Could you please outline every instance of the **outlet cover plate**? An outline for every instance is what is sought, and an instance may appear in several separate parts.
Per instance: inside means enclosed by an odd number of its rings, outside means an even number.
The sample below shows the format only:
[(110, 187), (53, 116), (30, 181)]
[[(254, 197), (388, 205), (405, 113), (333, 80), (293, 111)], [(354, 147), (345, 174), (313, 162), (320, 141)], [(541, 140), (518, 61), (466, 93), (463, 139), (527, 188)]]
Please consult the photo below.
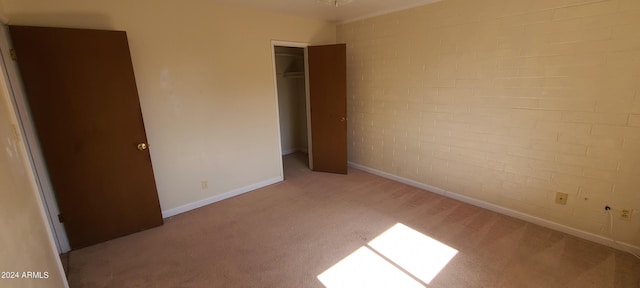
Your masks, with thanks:
[(631, 220), (632, 212), (632, 210), (627, 209), (624, 209), (620, 210), (620, 218), (624, 220)]
[(562, 205), (566, 205), (567, 203), (568, 194), (567, 193), (557, 192), (556, 194), (555, 203)]

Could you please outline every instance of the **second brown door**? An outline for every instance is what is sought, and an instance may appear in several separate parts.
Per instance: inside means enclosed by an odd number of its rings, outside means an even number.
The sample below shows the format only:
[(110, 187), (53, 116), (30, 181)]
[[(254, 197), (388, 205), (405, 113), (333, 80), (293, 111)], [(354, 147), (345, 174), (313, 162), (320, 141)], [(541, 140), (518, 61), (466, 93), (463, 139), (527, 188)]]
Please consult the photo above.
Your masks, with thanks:
[(312, 169), (315, 171), (346, 174), (348, 169), (347, 164), (347, 122), (346, 99), (347, 90), (346, 75), (346, 44), (337, 44), (335, 45), (313, 46), (308, 47), (309, 82), (311, 125), (311, 133)]

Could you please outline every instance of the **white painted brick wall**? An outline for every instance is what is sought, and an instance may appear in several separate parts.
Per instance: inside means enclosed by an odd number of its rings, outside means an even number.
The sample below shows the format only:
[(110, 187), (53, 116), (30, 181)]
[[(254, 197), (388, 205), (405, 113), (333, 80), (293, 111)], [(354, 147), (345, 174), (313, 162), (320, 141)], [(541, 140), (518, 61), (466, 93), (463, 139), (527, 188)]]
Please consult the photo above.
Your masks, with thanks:
[[(604, 205), (640, 211), (640, 36), (640, 0), (532, 0), (514, 1), (492, 0), (446, 0), (437, 3), (338, 26), (338, 40), (347, 44), (348, 66), (349, 157), (353, 162), (457, 193), (473, 197), (579, 229), (609, 237)], [(616, 221), (615, 238), (640, 247), (640, 212), (631, 222)], [(561, 206), (554, 203), (555, 192), (569, 193), (568, 205)]]

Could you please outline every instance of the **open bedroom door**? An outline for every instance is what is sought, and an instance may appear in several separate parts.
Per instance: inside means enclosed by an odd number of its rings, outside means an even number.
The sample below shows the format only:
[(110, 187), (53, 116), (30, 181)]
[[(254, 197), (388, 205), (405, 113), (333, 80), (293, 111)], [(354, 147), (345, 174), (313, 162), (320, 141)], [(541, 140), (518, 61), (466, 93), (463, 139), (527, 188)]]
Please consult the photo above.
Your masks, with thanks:
[(346, 69), (346, 44), (334, 44), (336, 45), (308, 46), (309, 88), (309, 97), (311, 136), (310, 154), (313, 171), (347, 174), (347, 122), (346, 99), (347, 94)]
[(42, 153), (60, 211), (59, 219), (64, 225), (72, 249), (80, 248), (163, 224), (142, 116), (126, 32), (118, 31), (17, 26), (9, 26), (14, 52), (12, 58), (17, 62), (29, 107)]

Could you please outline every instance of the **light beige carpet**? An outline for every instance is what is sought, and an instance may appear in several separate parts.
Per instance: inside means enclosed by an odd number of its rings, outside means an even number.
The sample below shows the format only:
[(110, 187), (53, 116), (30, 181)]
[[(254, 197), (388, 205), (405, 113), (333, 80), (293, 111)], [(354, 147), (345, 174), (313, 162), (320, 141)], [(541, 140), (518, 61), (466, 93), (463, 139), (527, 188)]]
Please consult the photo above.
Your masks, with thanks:
[[(285, 157), (285, 181), (280, 183), (167, 219), (163, 226), (72, 252), (69, 257), (69, 280), (71, 287), (324, 287), (318, 276), (330, 285), (344, 281), (375, 280), (373, 284), (381, 284), (386, 274), (379, 267), (396, 268), (394, 276), (402, 275), (422, 287), (640, 287), (640, 260), (630, 255), (610, 248), (466, 204), (356, 170), (349, 170), (349, 176), (310, 172), (301, 153)], [(425, 279), (393, 255), (377, 252), (375, 239), (396, 225), (404, 225), (422, 240), (431, 239), (458, 251), (431, 280)], [(423, 257), (425, 250), (413, 248), (403, 238), (396, 238), (387, 249), (405, 249), (417, 256), (412, 260), (422, 267), (435, 257)], [(378, 260), (359, 262), (352, 253), (365, 250)], [(370, 268), (366, 266), (374, 262), (381, 265)]]

